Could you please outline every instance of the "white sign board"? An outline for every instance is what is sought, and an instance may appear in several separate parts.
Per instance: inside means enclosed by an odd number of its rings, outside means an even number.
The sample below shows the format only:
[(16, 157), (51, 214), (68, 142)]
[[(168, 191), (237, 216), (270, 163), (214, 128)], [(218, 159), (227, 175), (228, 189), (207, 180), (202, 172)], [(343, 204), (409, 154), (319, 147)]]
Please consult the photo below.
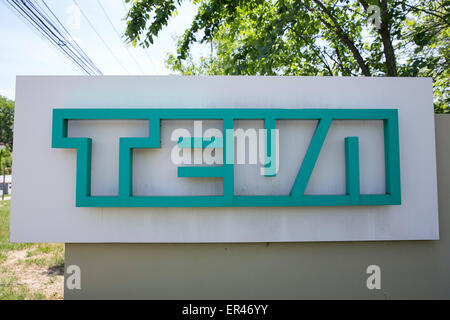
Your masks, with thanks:
[[(11, 206), (11, 242), (250, 242), (405, 240), (439, 239), (438, 218), (433, 98), (431, 79), (393, 78), (269, 77), (189, 77), (167, 76), (130, 77), (116, 76), (89, 77), (79, 76), (22, 76), (17, 78), (13, 164), (13, 194)], [(233, 166), (231, 186), (218, 177), (193, 177), (189, 168), (180, 175), (180, 164), (173, 160), (173, 152), (181, 143), (173, 137), (176, 130), (191, 134), (194, 140), (209, 129), (225, 131), (224, 118), (189, 118), (195, 109), (204, 109), (211, 114), (234, 114), (238, 110), (251, 109), (257, 113), (275, 113), (279, 153), (277, 173), (271, 176), (261, 174), (264, 166), (247, 163)], [(396, 204), (376, 203), (356, 199), (356, 205), (347, 205), (332, 196), (348, 194), (347, 145), (357, 146), (358, 177), (358, 199), (382, 198), (388, 192), (386, 157), (386, 128), (381, 118), (359, 120), (343, 118), (331, 121), (311, 174), (305, 184), (304, 199), (312, 199), (312, 195), (320, 195), (337, 200), (326, 205), (302, 205), (287, 198), (292, 191), (301, 166), (310, 151), (312, 138), (318, 134), (318, 120), (285, 118), (278, 119), (277, 115), (291, 114), (307, 108), (309, 114), (332, 112), (336, 114), (376, 110), (398, 113), (398, 131), (401, 197)], [(128, 198), (120, 198), (126, 188), (119, 187), (119, 138), (149, 138), (150, 121), (132, 116), (158, 109), (173, 116), (160, 119), (158, 147), (132, 149), (129, 193)], [(89, 173), (91, 182), (83, 189), (88, 195), (80, 193), (82, 180), (77, 172), (77, 149), (56, 146), (55, 137), (58, 125), (54, 114), (66, 114), (60, 109), (70, 109), (68, 114), (84, 114), (85, 110), (95, 110), (95, 114), (124, 114), (125, 118), (98, 119), (78, 117), (68, 120), (61, 132), (65, 131), (64, 141), (86, 141), (92, 138)], [(261, 117), (252, 118), (252, 111), (242, 111), (250, 117), (234, 120), (234, 128), (258, 130), (266, 127)], [(223, 203), (239, 205), (218, 205), (231, 188), (235, 200)], [(181, 196), (195, 196), (198, 201), (184, 207)], [(149, 196), (157, 196), (159, 205), (147, 206)], [(277, 196), (280, 201), (270, 202), (268, 195)], [(358, 137), (351, 143), (347, 144), (346, 137)], [(244, 159), (251, 159), (249, 146)], [(207, 202), (208, 197), (219, 201)], [(174, 197), (172, 202), (164, 197)]]

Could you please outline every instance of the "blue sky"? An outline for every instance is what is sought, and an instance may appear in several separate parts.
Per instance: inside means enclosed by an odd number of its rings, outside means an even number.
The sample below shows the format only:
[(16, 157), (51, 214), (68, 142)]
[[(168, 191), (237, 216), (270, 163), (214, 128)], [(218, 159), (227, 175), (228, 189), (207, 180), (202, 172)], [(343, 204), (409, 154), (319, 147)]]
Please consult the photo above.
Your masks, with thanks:
[[(168, 53), (174, 53), (176, 46), (176, 37), (180, 36), (189, 25), (196, 12), (196, 7), (186, 1), (178, 11), (178, 15), (170, 20), (168, 28), (162, 31), (152, 46), (147, 49), (136, 47), (128, 46), (129, 50), (140, 66), (138, 67), (127, 51), (123, 42), (117, 35), (109, 23), (97, 0), (75, 0), (97, 31), (105, 41), (119, 61), (120, 65), (92, 29), (89, 24), (77, 8), (73, 0), (44, 0), (76, 40), (81, 47), (105, 75), (161, 75), (173, 73), (165, 67), (165, 61)], [(84, 73), (49, 42), (30, 26), (20, 17), (12, 11), (4, 1), (0, 0), (0, 94), (14, 100), (16, 75), (84, 75)], [(123, 0), (99, 0), (103, 6), (118, 32), (122, 35), (126, 27), (126, 23), (123, 18), (130, 4), (125, 4)], [(195, 46), (194, 56), (208, 53), (208, 46)], [(40, 5), (42, 0), (36, 0)]]

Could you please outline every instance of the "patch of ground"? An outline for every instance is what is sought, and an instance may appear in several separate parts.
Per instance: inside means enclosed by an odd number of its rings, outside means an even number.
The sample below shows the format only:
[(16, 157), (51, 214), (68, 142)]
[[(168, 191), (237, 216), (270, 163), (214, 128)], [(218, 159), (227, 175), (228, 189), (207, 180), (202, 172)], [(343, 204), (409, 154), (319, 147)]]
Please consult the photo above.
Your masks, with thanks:
[(31, 243), (9, 243), (9, 200), (5, 201), (0, 201), (0, 300), (44, 299), (63, 299), (64, 278), (64, 244), (46, 243), (35, 244)]
[[(64, 273), (64, 266), (63, 262), (52, 265), (51, 261), (54, 261), (54, 254), (53, 250), (48, 253), (39, 253), (39, 247), (29, 249), (8, 251), (6, 260), (3, 264), (4, 269), (2, 274), (13, 280), (9, 285), (16, 289), (25, 289), (29, 294), (29, 298), (54, 299), (63, 299)], [(0, 276), (0, 279), (4, 277)]]

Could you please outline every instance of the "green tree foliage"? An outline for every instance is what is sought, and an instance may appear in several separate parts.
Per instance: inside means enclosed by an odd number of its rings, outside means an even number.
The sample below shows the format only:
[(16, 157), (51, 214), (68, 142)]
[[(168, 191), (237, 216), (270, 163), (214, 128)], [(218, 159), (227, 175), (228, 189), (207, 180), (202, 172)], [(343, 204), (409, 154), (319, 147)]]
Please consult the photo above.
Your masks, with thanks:
[(406, 76), (419, 76), (432, 77), (434, 80), (434, 97), (435, 111), (439, 113), (450, 113), (450, 100), (449, 91), (450, 69), (450, 1), (425, 1), (418, 7), (413, 7), (413, 12), (418, 13), (417, 18), (408, 20), (405, 35), (406, 40), (412, 39), (414, 45), (407, 58), (407, 62), (403, 68), (402, 73)]
[[(434, 78), (436, 112), (448, 112), (449, 44), (450, 1), (446, 0), (258, 0), (251, 1), (234, 0), (193, 0), (198, 6), (198, 11), (190, 26), (178, 40), (177, 55), (170, 55), (167, 62), (170, 68), (183, 74), (272, 75), (380, 76), (425, 76)], [(168, 23), (171, 16), (175, 15), (183, 0), (135, 0), (127, 16), (127, 28), (125, 36), (133, 45), (150, 46), (158, 34)], [(194, 61), (189, 53), (195, 43), (210, 43), (212, 50), (211, 55)], [(373, 12), (369, 14), (372, 5), (379, 8), (380, 17), (379, 29), (373, 22)]]
[(13, 133), (14, 111), (14, 102), (0, 95), (0, 142), (4, 143), (11, 151), (13, 147)]
[(12, 159), (12, 153), (10, 148), (9, 147), (5, 147), (1, 149), (0, 150), (0, 176), (4, 175), (2, 173), (9, 174), (11, 173)]
[(4, 145), (0, 145), (0, 175), (3, 175), (4, 168), (8, 168), (5, 173), (9, 174), (12, 163), (13, 132), (14, 112), (14, 102), (0, 95), (0, 140)]

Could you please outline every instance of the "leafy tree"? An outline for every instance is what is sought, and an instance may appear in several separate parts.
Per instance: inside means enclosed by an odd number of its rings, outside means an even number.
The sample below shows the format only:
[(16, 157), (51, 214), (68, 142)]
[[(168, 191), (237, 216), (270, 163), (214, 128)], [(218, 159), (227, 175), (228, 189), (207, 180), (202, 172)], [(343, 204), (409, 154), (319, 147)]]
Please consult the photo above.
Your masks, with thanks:
[(419, 7), (413, 8), (414, 12), (419, 13), (416, 20), (408, 20), (405, 36), (406, 39), (411, 39), (415, 46), (408, 58), (407, 62), (403, 69), (403, 73), (408, 76), (419, 76), (432, 77), (434, 80), (434, 97), (435, 111), (439, 113), (450, 113), (450, 100), (449, 91), (450, 69), (450, 1), (443, 2), (433, 1), (426, 1)]
[(0, 95), (0, 142), (4, 143), (11, 151), (13, 147), (13, 133), (14, 111), (14, 102)]
[[(434, 78), (435, 94), (435, 108), (437, 112), (448, 112), (449, 40), (450, 0), (302, 0), (256, 0), (252, 1), (234, 0), (194, 0), (199, 9), (190, 26), (178, 40), (177, 55), (170, 55), (167, 62), (169, 67), (183, 74), (287, 75), (370, 76), (430, 76)], [(133, 45), (150, 46), (157, 35), (167, 24), (183, 0), (136, 0), (127, 15), (126, 37)], [(190, 51), (194, 43), (210, 43), (213, 54), (196, 61), (191, 58)], [(379, 10), (379, 28), (373, 23), (372, 6)]]
[(11, 149), (8, 147), (2, 147), (4, 148), (0, 149), (0, 176), (3, 176), (3, 173), (10, 174), (11, 172), (12, 160), (12, 156)]

